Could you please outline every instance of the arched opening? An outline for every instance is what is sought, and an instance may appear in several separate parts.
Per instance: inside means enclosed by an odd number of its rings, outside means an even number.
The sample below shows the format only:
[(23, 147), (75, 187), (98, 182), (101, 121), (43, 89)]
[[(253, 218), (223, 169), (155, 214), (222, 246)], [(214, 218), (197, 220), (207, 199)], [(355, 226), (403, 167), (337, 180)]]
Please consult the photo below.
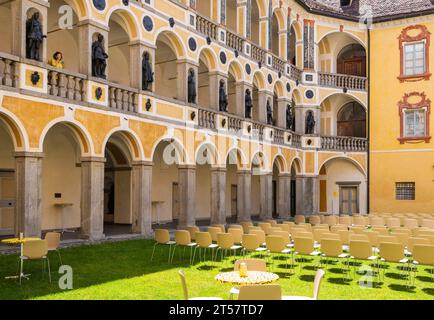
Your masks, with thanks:
[(44, 139), (43, 146), (44, 157), (42, 161), (42, 230), (72, 230), (81, 228), (81, 180), (82, 172), (80, 163), (81, 151), (80, 144), (70, 125), (59, 123), (50, 128)]
[(297, 192), (297, 176), (300, 174), (301, 170), (301, 165), (299, 160), (295, 159), (292, 164), (291, 167), (291, 176), (290, 197), (290, 213), (293, 218), (297, 213), (297, 201), (299, 196)]
[(275, 85), (274, 87), (273, 94), (273, 125), (285, 128), (285, 121), (286, 111), (284, 106), (283, 103), (279, 102), (279, 99), (282, 98), (283, 94), (283, 88), (282, 83), (278, 81)]
[(170, 98), (177, 99), (177, 79), (178, 75), (177, 68), (177, 56), (176, 51), (173, 47), (168, 35), (165, 33), (161, 33), (158, 37), (156, 42), (155, 61), (155, 91), (157, 95), (164, 97)]
[(251, 14), (250, 29), (251, 27), (250, 36), (250, 40), (254, 43), (258, 45), (259, 45), (260, 41), (260, 23), (257, 22), (260, 21), (260, 14), (259, 7), (257, 1), (259, 0), (252, 0), (251, 3), (252, 8), (251, 9)]
[(178, 166), (180, 163), (181, 156), (175, 144), (169, 141), (164, 140), (159, 143), (155, 149), (153, 157), (152, 180), (152, 193), (151, 197), (152, 201), (152, 223), (157, 224), (172, 223), (176, 226), (179, 216), (180, 210), (179, 203), (180, 199), (178, 171)]
[(257, 73), (256, 73), (253, 80), (252, 102), (252, 110), (251, 114), (254, 121), (260, 121), (260, 111), (261, 107), (259, 105), (259, 91), (261, 87), (262, 89), (261, 83), (263, 79), (261, 79), (261, 76)]
[(280, 171), (276, 160), (273, 165), (272, 182), (272, 214), (273, 218), (277, 218), (279, 215), (279, 209), (278, 202), (281, 200), (279, 199), (280, 192), (279, 177)]
[(237, 1), (226, 1), (226, 7), (227, 5), (226, 14), (226, 25), (230, 31), (231, 29), (235, 34), (237, 31)]
[(262, 171), (264, 167), (264, 156), (261, 152), (257, 152), (252, 160), (251, 169), (251, 215), (252, 219), (259, 219), (261, 212), (261, 197), (257, 195), (261, 195), (261, 177)]
[(108, 68), (108, 80), (117, 83), (129, 86), (131, 85), (130, 78), (130, 49), (129, 45), (130, 41), (129, 31), (124, 19), (118, 11), (114, 11), (109, 20), (108, 47), (108, 52), (110, 64), (111, 67)]
[(210, 67), (206, 57), (203, 51), (202, 51), (199, 58), (198, 81), (198, 105), (205, 108), (211, 108), (210, 103)]
[(202, 145), (198, 151), (196, 158), (196, 202), (196, 213), (195, 215), (197, 220), (209, 220), (211, 216), (211, 172), (212, 166), (215, 162), (213, 152), (211, 148), (206, 145)]
[(105, 156), (106, 160), (104, 174), (104, 234), (122, 234), (131, 233), (133, 220), (132, 211), (133, 186), (132, 185), (132, 166), (134, 154), (131, 145), (131, 140), (127, 134), (122, 132), (115, 132), (107, 141), (105, 149)]
[(236, 102), (237, 104), (236, 93), (236, 87), (237, 79), (231, 64), (229, 68), (228, 77), (228, 87), (227, 85), (228, 91), (227, 93), (228, 97), (228, 113), (235, 114), (237, 114), (237, 107)]
[[(80, 55), (77, 54), (79, 50), (78, 45), (79, 30), (78, 26), (78, 17), (75, 11), (63, 0), (51, 0), (49, 9), (48, 10), (48, 20), (47, 43), (47, 57), (49, 64), (54, 57), (56, 52), (60, 52), (63, 56), (64, 68), (74, 72), (79, 72), (79, 63)], [(65, 18), (63, 18), (59, 12), (71, 12), (72, 10), (72, 21), (66, 13)]]
[(212, 8), (211, 4), (212, 0), (196, 0), (196, 11), (201, 15), (210, 19), (212, 19)]
[(271, 37), (271, 48), (270, 48), (273, 54), (279, 57), (280, 53), (280, 49), (279, 44), (280, 41), (279, 36), (279, 24), (276, 13), (274, 11), (272, 18), (272, 26), (270, 35)]
[(296, 65), (297, 61), (296, 60), (296, 49), (297, 35), (293, 25), (291, 25), (289, 34), (288, 43), (287, 57), (287, 61), (293, 65)]
[(3, 52), (11, 54), (12, 52), (12, 36), (13, 32), (12, 27), (12, 20), (11, 1), (3, 1), (0, 4), (0, 25), (2, 26), (0, 29), (0, 39), (3, 39), (0, 42), (0, 52)]
[(361, 137), (366, 139), (366, 112), (364, 108), (357, 102), (353, 101), (348, 103), (341, 108), (338, 113), (337, 120), (337, 126), (338, 136)]
[(238, 178), (237, 174), (238, 170), (238, 166), (240, 162), (240, 152), (236, 149), (232, 149), (229, 153), (226, 160), (226, 213), (227, 221), (232, 223), (238, 220), (238, 214), (239, 216), (238, 207), (238, 196), (242, 197), (238, 193)]
[(0, 146), (1, 144), (0, 153), (0, 236), (10, 235), (14, 234), (16, 216), (15, 211), (15, 203), (16, 199), (15, 190), (15, 160), (13, 155), (15, 150), (12, 138), (6, 125), (0, 119)]
[(344, 74), (366, 77), (366, 52), (363, 46), (357, 43), (355, 44), (350, 44), (343, 48), (339, 53), (337, 57), (337, 73)]
[(319, 173), (319, 207), (321, 213), (332, 214), (347, 214), (351, 215), (357, 213), (366, 214), (367, 210), (366, 203), (367, 192), (366, 179), (365, 175), (361, 167), (351, 160), (344, 158), (334, 158), (323, 164)]

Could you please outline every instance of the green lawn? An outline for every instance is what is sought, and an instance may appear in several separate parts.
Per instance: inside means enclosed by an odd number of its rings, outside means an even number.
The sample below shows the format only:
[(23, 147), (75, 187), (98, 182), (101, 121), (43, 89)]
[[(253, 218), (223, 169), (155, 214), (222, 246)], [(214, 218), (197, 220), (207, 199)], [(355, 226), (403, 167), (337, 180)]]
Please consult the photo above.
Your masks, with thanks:
[[(183, 299), (182, 291), (177, 271), (182, 268), (185, 272), (191, 296), (216, 296), (228, 299), (230, 286), (217, 283), (214, 279), (215, 275), (230, 267), (230, 262), (202, 262), (189, 267), (187, 253), (184, 262), (180, 262), (177, 254), (173, 266), (167, 263), (168, 247), (157, 250), (153, 263), (149, 260), (152, 252), (153, 241), (145, 240), (130, 240), (132, 241), (115, 242), (96, 245), (89, 245), (61, 250), (63, 263), (72, 267), (74, 272), (73, 279), (74, 289), (65, 291), (58, 288), (58, 270), (59, 264), (56, 254), (51, 254), (51, 260), (53, 281), (50, 285), (46, 276), (42, 276), (41, 262), (31, 262), (24, 266), (32, 275), (30, 281), (24, 280), (22, 287), (14, 280), (5, 280), (4, 276), (15, 274), (17, 266), (17, 255), (0, 256), (0, 299)], [(387, 269), (385, 283), (375, 284), (375, 288), (365, 288), (358, 285), (361, 275), (357, 275), (350, 283), (345, 283), (337, 265), (330, 266), (320, 292), (320, 299), (434, 299), (434, 282), (430, 281), (429, 275), (425, 268), (421, 268), (414, 289), (406, 289), (405, 280), (400, 278), (398, 269), (393, 264)], [(312, 263), (307, 263), (300, 273), (298, 263), (292, 272), (283, 268), (285, 263), (276, 261), (273, 271), (279, 274), (281, 278), (278, 283), (282, 286), (285, 295), (311, 295), (315, 271)]]

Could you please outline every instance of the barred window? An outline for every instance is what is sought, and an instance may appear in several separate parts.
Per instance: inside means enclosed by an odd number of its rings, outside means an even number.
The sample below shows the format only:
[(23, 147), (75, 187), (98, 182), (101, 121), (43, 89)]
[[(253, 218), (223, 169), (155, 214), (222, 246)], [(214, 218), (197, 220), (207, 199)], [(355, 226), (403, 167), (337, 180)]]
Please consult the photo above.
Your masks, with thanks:
[(400, 182), (396, 183), (396, 200), (415, 200), (415, 183), (413, 182)]

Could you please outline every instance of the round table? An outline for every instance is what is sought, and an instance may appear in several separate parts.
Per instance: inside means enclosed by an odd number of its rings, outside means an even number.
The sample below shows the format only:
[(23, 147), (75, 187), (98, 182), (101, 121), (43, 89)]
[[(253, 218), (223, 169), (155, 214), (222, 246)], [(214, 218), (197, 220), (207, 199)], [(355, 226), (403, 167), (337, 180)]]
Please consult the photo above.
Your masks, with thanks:
[(229, 272), (218, 274), (214, 279), (222, 283), (226, 283), (236, 285), (246, 285), (263, 284), (267, 284), (275, 282), (279, 279), (279, 276), (276, 274), (268, 272), (254, 271), (247, 271), (247, 277), (240, 277), (239, 271)]
[[(30, 241), (41, 240), (41, 238), (33, 237), (28, 237), (26, 238), (13, 238), (1, 240), (0, 242), (4, 244), (13, 246), (14, 245), (20, 245), (20, 257), (23, 255), (23, 244)], [(16, 279), (20, 277), (19, 275), (15, 275), (17, 276), (10, 276), (4, 278), (6, 279)], [(29, 274), (21, 274), (21, 278), (29, 279), (27, 278), (31, 275)], [(20, 259), (20, 263), (22, 266), (23, 261), (21, 258)]]

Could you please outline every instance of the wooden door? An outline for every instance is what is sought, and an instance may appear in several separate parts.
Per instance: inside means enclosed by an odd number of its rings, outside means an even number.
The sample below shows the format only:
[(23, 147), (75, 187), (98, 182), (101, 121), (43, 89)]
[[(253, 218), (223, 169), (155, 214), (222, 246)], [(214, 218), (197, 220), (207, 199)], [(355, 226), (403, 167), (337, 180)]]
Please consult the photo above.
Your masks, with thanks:
[(179, 187), (178, 183), (173, 183), (172, 188), (172, 219), (175, 220), (179, 219)]
[(0, 172), (0, 234), (13, 234), (14, 230), (15, 212), (15, 179), (14, 172)]
[(358, 207), (358, 188), (356, 187), (341, 187), (340, 190), (340, 214), (346, 214), (351, 215), (359, 212)]

